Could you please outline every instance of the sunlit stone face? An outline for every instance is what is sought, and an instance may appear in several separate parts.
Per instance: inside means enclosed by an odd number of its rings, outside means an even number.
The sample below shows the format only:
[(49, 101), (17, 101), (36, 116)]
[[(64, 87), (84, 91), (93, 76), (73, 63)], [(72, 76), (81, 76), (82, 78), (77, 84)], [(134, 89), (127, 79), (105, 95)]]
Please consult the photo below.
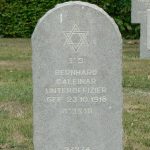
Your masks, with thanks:
[(45, 14), (40, 20), (36, 27), (32, 37), (33, 59), (33, 92), (34, 98), (33, 102), (34, 120), (34, 146), (35, 150), (122, 150), (122, 87), (121, 83), (122, 79), (122, 59), (121, 55), (122, 43), (121, 36), (117, 26), (113, 20), (101, 9), (94, 5), (81, 2), (70, 2), (59, 5)]

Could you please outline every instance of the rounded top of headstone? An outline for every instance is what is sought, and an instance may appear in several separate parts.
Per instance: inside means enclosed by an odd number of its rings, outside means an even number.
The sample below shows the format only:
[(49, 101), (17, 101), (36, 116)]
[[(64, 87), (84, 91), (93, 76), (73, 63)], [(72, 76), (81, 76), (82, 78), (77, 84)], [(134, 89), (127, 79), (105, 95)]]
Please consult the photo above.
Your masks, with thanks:
[(117, 34), (119, 41), (117, 42), (121, 41), (119, 42), (122, 43), (122, 37), (118, 27), (113, 18), (112, 18), (101, 8), (93, 4), (87, 3), (88, 2), (74, 1), (69, 1), (71, 2), (60, 3), (62, 4), (57, 4), (54, 8), (50, 10), (41, 18), (39, 20), (34, 31), (32, 35), (32, 39), (34, 36), (34, 34), (42, 22), (52, 13), (64, 7), (69, 7), (70, 5), (70, 7), (75, 5), (79, 5), (84, 7), (82, 8), (87, 7), (91, 8), (93, 9), (105, 16), (110, 22), (114, 28), (115, 32), (116, 30), (116, 36)]

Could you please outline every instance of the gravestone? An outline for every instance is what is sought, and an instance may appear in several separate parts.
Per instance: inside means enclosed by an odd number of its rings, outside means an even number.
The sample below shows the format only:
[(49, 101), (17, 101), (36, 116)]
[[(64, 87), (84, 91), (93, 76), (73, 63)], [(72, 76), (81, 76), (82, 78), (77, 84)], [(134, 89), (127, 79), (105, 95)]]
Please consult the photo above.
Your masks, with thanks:
[(100, 8), (94, 5), (82, 2), (69, 2), (58, 5), (53, 9), (47, 12), (39, 21), (32, 36), (33, 62), (33, 98), (34, 142), (34, 149), (37, 150), (122, 150), (122, 66), (122, 42), (121, 35), (118, 28), (113, 19), (109, 17), (107, 13)]
[(148, 14), (150, 7), (150, 0), (132, 0), (132, 12), (131, 14), (132, 18), (131, 16), (132, 23), (140, 23), (141, 27), (141, 31), (140, 34), (141, 32), (140, 43), (140, 58), (150, 58), (150, 53), (149, 44), (148, 44), (150, 40), (149, 36), (148, 36), (150, 33), (147, 32), (149, 32), (148, 25)]
[(131, 16), (132, 20), (132, 23), (141, 23), (141, 16), (142, 18), (145, 14), (145, 17), (147, 12), (145, 11), (148, 9), (150, 9), (150, 0), (132, 0), (132, 9), (131, 14), (132, 18)]
[(147, 39), (148, 39), (147, 43), (147, 47), (150, 52), (150, 9), (148, 9), (147, 12)]

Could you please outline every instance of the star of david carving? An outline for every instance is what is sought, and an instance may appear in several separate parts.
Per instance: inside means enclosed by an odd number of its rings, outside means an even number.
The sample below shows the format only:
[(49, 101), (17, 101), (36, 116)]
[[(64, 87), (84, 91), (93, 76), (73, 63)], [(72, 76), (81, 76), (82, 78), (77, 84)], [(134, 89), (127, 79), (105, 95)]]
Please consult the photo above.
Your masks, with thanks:
[(89, 31), (80, 31), (79, 27), (76, 25), (74, 25), (72, 29), (72, 31), (65, 31), (64, 34), (66, 38), (65, 44), (63, 45), (69, 45), (71, 49), (72, 48), (75, 52), (79, 52), (77, 51), (79, 50), (81, 46), (88, 46), (87, 38), (88, 32)]

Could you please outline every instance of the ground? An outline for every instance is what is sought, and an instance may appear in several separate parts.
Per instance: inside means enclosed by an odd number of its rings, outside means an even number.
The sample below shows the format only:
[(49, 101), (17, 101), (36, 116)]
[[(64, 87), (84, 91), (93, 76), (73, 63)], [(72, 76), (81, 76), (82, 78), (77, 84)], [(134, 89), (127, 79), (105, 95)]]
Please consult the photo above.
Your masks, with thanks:
[[(30, 39), (0, 39), (0, 149), (5, 150), (33, 150), (32, 137), (33, 128), (32, 127), (32, 81), (31, 58), (31, 48)], [(123, 91), (124, 97), (123, 116), (124, 138), (124, 150), (150, 150), (150, 60), (140, 60), (138, 51), (139, 43), (137, 40), (125, 40), (123, 48)]]

